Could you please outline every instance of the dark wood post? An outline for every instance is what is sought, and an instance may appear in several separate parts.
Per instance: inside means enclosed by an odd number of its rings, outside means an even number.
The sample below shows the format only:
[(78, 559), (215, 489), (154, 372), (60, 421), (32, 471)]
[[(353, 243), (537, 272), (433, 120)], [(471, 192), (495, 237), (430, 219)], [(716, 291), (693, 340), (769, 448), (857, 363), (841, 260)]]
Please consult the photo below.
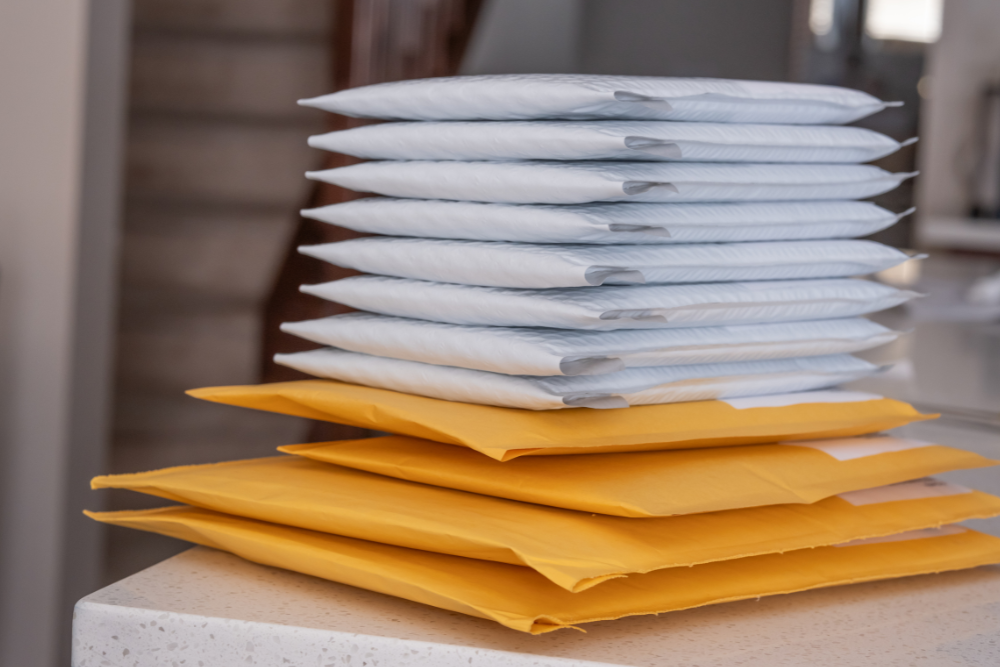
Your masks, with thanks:
[[(457, 73), (483, 0), (333, 0), (334, 8), (331, 30), (331, 91), (396, 80), (453, 75)], [(349, 230), (306, 219), (300, 218), (271, 291), (264, 305), (262, 341), (262, 381), (269, 382), (306, 378), (304, 374), (274, 364), (271, 358), (276, 352), (293, 352), (316, 348), (315, 344), (281, 332), (278, 327), (283, 322), (317, 318), (350, 311), (347, 307), (298, 292), (298, 285), (330, 281), (357, 274), (298, 254), (296, 248), (301, 245), (332, 242), (361, 236)], [(303, 209), (341, 202), (364, 196), (329, 184), (314, 183)], [(366, 432), (353, 427), (317, 423), (312, 439), (358, 438)], [(331, 114), (328, 123), (329, 131), (345, 129), (369, 122)], [(323, 157), (322, 168), (343, 166), (359, 161), (350, 157), (332, 153)]]

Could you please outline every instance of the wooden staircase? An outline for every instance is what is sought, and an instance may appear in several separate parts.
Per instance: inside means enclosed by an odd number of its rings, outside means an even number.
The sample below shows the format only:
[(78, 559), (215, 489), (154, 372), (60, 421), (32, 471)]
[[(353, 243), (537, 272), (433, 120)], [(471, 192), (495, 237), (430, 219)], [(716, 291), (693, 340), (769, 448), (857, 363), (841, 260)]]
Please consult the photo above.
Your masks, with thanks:
[[(116, 401), (111, 472), (129, 472), (168, 466), (272, 455), (278, 445), (303, 440), (307, 428), (304, 420), (203, 403), (183, 395), (185, 389), (210, 385), (258, 382), (263, 305), (297, 224), (297, 211), (310, 190), (302, 172), (319, 166), (324, 156), (306, 146), (306, 136), (324, 130), (324, 115), (295, 105), (297, 99), (328, 92), (331, 3), (327, 0), (136, 0), (127, 156), (127, 200), (122, 254)], [(187, 547), (182, 543), (135, 531), (112, 529), (109, 538), (107, 580), (117, 580)], [(112, 510), (166, 504), (142, 495), (118, 493), (111, 498)]]
[[(346, 159), (307, 148), (307, 135), (351, 125), (354, 121), (295, 106), (295, 100), (357, 85), (456, 73), (482, 0), (136, 0), (128, 146), (128, 159), (112, 473), (271, 455), (277, 446), (301, 441), (364, 437), (369, 431), (199, 402), (182, 394), (186, 388), (295, 378), (268, 361), (274, 352), (316, 347), (276, 331), (279, 322), (324, 316), (345, 308), (299, 293), (297, 284), (342, 278), (346, 272), (295, 253), (295, 245), (344, 239), (350, 232), (298, 218), (299, 207), (342, 201), (357, 195), (331, 186), (311, 184), (302, 177), (305, 170), (333, 166)], [(110, 529), (107, 577), (112, 582), (185, 548), (184, 544), (137, 531)], [(158, 499), (119, 492), (110, 499), (110, 510), (165, 505)]]

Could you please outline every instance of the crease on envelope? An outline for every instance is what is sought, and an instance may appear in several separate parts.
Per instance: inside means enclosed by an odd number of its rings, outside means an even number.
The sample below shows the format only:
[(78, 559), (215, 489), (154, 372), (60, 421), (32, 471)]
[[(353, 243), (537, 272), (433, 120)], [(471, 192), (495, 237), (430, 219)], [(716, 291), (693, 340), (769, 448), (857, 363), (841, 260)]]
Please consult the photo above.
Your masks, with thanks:
[(836, 496), (810, 504), (787, 504), (657, 518), (638, 519), (599, 515), (543, 506), (401, 480), (301, 458), (282, 456), (94, 478), (92, 487), (127, 489), (233, 515), (409, 548), (529, 567), (571, 592), (585, 590), (615, 577), (756, 555), (817, 547), (1000, 515), (1000, 498), (978, 492), (958, 492), (954, 496), (921, 481), (900, 496), (900, 486), (890, 487), (889, 502), (854, 503)]
[(151, 510), (85, 513), (100, 522), (150, 531), (229, 552), (260, 564), (278, 567), (494, 621), (514, 630), (537, 634), (586, 623), (635, 615), (663, 613), (705, 605), (837, 585), (968, 568), (1000, 562), (1000, 539), (972, 531), (919, 539), (800, 550), (673, 569), (611, 581), (577, 594), (558, 587), (529, 568), (439, 554), (309, 531), (182, 506)]
[[(204, 400), (362, 427), (468, 447), (502, 461), (524, 456), (690, 448), (853, 436), (886, 430), (934, 416), (921, 414), (908, 404), (883, 397), (841, 402), (829, 400), (837, 392), (818, 392), (817, 402), (767, 407), (739, 409), (723, 401), (699, 401), (608, 410), (569, 409), (546, 412), (459, 403), (327, 380), (307, 380), (269, 384), (200, 388), (186, 393)], [(798, 400), (809, 401), (811, 393), (803, 391)]]
[[(523, 457), (507, 462), (496, 461), (472, 450), (405, 436), (395, 436), (283, 446), (279, 451), (328, 463), (406, 480), (531, 503), (602, 514), (640, 518), (716, 511), (745, 507), (791, 503), (811, 503), (833, 495), (907, 481), (954, 470), (987, 467), (999, 463), (965, 450), (882, 435), (878, 436), (733, 447), (549, 457)], [(840, 458), (839, 453), (847, 451), (849, 458)]]

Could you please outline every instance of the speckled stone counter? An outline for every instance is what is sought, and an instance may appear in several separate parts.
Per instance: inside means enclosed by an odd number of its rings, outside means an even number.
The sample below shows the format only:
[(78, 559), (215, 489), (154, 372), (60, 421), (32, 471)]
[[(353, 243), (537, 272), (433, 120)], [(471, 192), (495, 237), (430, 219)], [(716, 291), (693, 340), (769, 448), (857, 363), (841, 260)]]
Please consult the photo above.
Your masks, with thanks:
[(259, 566), (211, 549), (195, 548), (88, 596), (76, 605), (72, 667), (414, 667), (566, 667), (570, 665), (603, 665), (711, 667), (1000, 666), (1000, 567), (841, 587), (714, 606), (662, 615), (588, 624), (586, 633), (566, 630), (535, 637), (518, 633), (486, 621), (276, 569)]

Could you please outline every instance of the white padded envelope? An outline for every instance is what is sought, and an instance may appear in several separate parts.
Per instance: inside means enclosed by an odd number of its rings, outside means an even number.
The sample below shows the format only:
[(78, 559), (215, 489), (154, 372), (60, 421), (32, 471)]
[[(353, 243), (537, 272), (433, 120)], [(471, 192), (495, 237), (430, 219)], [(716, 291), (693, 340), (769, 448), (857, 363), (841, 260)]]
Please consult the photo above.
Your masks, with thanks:
[(845, 124), (900, 103), (885, 103), (866, 93), (852, 89), (812, 84), (715, 79), (564, 74), (506, 74), (409, 80), (365, 86), (301, 101), (300, 104), (350, 116), (396, 120), (505, 120), (557, 118), (566, 119), (644, 119), (742, 123)]
[(318, 343), (349, 351), (405, 360), (516, 375), (586, 375), (610, 373), (633, 367), (718, 363), (850, 353), (889, 343), (900, 334), (862, 318), (709, 327), (608, 331), (592, 331), (459, 325), (357, 312), (281, 325), (281, 330)]
[(893, 307), (915, 297), (915, 293), (864, 280), (842, 279), (743, 282), (676, 285), (609, 286), (536, 290), (472, 286), (376, 276), (358, 276), (299, 288), (304, 292), (367, 312), (459, 324), (605, 330), (712, 326), (852, 317)]
[(377, 160), (626, 160), (706, 162), (857, 163), (879, 159), (898, 150), (902, 144), (880, 133), (857, 127), (736, 124), (617, 120), (613, 121), (512, 121), (502, 122), (386, 123), (359, 127), (310, 137), (308, 142), (311, 147)]
[(615, 244), (677, 244), (844, 238), (866, 236), (889, 227), (913, 210), (894, 214), (869, 202), (849, 201), (747, 202), (662, 204), (648, 203), (600, 203), (569, 205), (516, 205), (474, 202), (370, 197), (302, 211), (302, 216), (361, 232), (399, 236), (538, 243)]
[(884, 270), (908, 260), (909, 256), (898, 250), (872, 241), (840, 240), (678, 245), (674, 246), (626, 245), (603, 246), (506, 243), (396, 237), (372, 237), (298, 248), (301, 253), (341, 266), (372, 274), (472, 285), (525, 288), (579, 287), (584, 286), (799, 279), (862, 275)]
[(569, 377), (542, 377), (507, 375), (379, 357), (329, 348), (305, 352), (275, 355), (275, 362), (319, 377), (453, 401), (538, 410), (556, 409), (569, 407), (618, 408), (641, 405), (730, 398), (805, 391), (829, 387), (866, 376), (879, 370), (874, 365), (847, 355), (839, 355), (760, 361), (637, 368), (604, 375), (584, 375)]
[(307, 177), (353, 190), (400, 197), (509, 203), (576, 204), (601, 201), (669, 202), (761, 201), (839, 199), (864, 199), (892, 190), (913, 173), (891, 173), (871, 165), (670, 163), (659, 162), (541, 161), (477, 162), (447, 161), (378, 161), (307, 173)]

